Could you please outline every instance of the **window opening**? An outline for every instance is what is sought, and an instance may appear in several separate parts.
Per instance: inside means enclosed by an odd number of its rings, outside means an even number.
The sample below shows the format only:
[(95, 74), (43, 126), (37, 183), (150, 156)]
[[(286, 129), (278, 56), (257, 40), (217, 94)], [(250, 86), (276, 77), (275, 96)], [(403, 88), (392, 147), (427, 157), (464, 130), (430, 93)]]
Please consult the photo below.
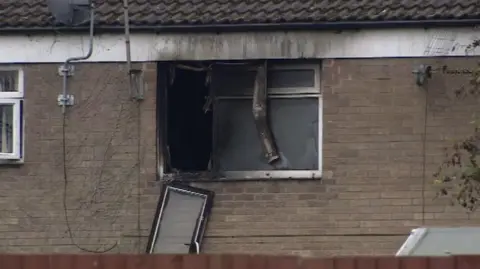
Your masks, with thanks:
[(169, 154), (169, 167), (172, 171), (193, 172), (205, 171), (209, 170), (212, 146), (212, 110), (206, 111), (204, 109), (205, 103), (209, 94), (209, 88), (207, 84), (207, 71), (188, 70), (183, 68), (175, 68), (175, 72), (172, 75), (172, 84), (168, 87), (167, 100), (167, 147)]
[(171, 176), (178, 175), (185, 178), (206, 175), (202, 172), (212, 172), (211, 176), (244, 178), (245, 172), (253, 172), (252, 177), (272, 177), (307, 178), (321, 176), (321, 134), (322, 100), (320, 88), (320, 64), (292, 64), (281, 62), (269, 64), (252, 62), (247, 64), (236, 64), (214, 63), (207, 65), (164, 65), (161, 74), (168, 74), (159, 85), (160, 110), (163, 126), (159, 133), (163, 166), (159, 166), (160, 176), (164, 171)]

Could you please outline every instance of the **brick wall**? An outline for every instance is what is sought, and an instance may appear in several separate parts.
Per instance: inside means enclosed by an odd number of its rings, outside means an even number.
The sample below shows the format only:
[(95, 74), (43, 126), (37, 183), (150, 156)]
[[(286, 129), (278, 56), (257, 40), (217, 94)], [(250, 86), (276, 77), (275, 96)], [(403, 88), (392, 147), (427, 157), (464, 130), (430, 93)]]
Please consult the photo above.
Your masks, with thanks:
[[(127, 84), (125, 65), (113, 64), (76, 64), (75, 76), (70, 79), (69, 90), (75, 97), (76, 104), (69, 109), (66, 130), (68, 188), (66, 197), (67, 213), (74, 243), (89, 250), (101, 250), (119, 242), (113, 252), (129, 252), (144, 251), (145, 243), (134, 237), (140, 233), (148, 233), (158, 197), (154, 195), (142, 195), (140, 211), (137, 200), (138, 192), (142, 193), (147, 181), (155, 181), (155, 100), (156, 64), (143, 64), (148, 87), (145, 98), (138, 111), (136, 103), (130, 100)], [(0, 166), (0, 252), (78, 252), (67, 232), (63, 202), (64, 186), (62, 144), (62, 118), (61, 109), (57, 104), (57, 96), (62, 90), (62, 79), (57, 74), (58, 64), (25, 65), (25, 164), (11, 167)], [(140, 150), (140, 167), (137, 160), (138, 147)], [(140, 145), (137, 129), (140, 120)], [(137, 227), (139, 215), (141, 226)]]
[[(205, 251), (210, 252), (276, 253), (309, 255), (394, 254), (404, 241), (412, 228), (424, 225), (476, 225), (480, 223), (477, 215), (468, 215), (457, 207), (450, 207), (446, 199), (432, 200), (436, 192), (432, 185), (432, 174), (443, 159), (443, 147), (451, 144), (454, 139), (461, 138), (471, 133), (474, 128), (470, 124), (472, 112), (479, 111), (477, 100), (471, 98), (459, 101), (453, 97), (453, 90), (466, 82), (467, 76), (434, 74), (427, 91), (415, 85), (412, 70), (420, 63), (431, 63), (435, 68), (447, 64), (451, 69), (475, 66), (477, 59), (456, 59), (434, 60), (390, 59), (329, 60), (324, 62), (322, 80), (324, 95), (324, 137), (323, 146), (324, 178), (322, 182), (312, 181), (305, 182), (287, 181), (282, 182), (222, 183), (199, 184), (204, 187), (215, 190), (217, 195), (205, 242)], [(425, 119), (425, 101), (429, 102)]]
[[(323, 62), (322, 82), (324, 94), (324, 138), (323, 145), (324, 179), (320, 181), (234, 182), (194, 184), (216, 191), (216, 199), (203, 246), (206, 253), (245, 253), (318, 255), (393, 254), (405, 240), (410, 229), (423, 225), (475, 225), (479, 223), (477, 215), (466, 215), (461, 209), (449, 207), (446, 199), (433, 201), (435, 192), (431, 185), (431, 175), (443, 156), (441, 148), (471, 132), (470, 119), (472, 112), (478, 110), (478, 100), (471, 98), (459, 101), (453, 98), (450, 90), (465, 82), (465, 76), (435, 74), (427, 90), (415, 86), (411, 71), (419, 63), (431, 63), (436, 67), (446, 64), (451, 68), (475, 65), (475, 59), (456, 59), (435, 60), (401, 59), (330, 60)], [(67, 204), (74, 241), (83, 248), (103, 250), (118, 241), (114, 252), (138, 252), (144, 250), (159, 192), (158, 184), (154, 183), (155, 163), (155, 105), (154, 98), (155, 72), (153, 64), (145, 64), (149, 91), (141, 106), (140, 189), (137, 188), (137, 107), (128, 98), (124, 66), (113, 64), (80, 64), (70, 85), (77, 102), (69, 114), (67, 133), (69, 186), (67, 190)], [(61, 145), (61, 110), (56, 103), (56, 97), (61, 89), (61, 79), (56, 74), (57, 65), (32, 65), (26, 67), (26, 164), (16, 167), (0, 167), (0, 252), (79, 252), (66, 232), (63, 207), (63, 183)]]

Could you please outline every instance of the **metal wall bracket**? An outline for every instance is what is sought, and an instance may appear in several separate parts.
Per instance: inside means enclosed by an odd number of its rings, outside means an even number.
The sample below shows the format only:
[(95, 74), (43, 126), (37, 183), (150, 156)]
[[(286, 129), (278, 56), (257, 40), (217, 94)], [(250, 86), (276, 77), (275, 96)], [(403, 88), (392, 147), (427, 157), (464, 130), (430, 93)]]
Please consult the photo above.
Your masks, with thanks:
[(432, 77), (432, 68), (431, 66), (423, 65), (424, 64), (421, 65), (412, 71), (412, 72), (415, 76), (415, 81), (418, 86), (422, 86), (425, 85), (426, 81)]
[(63, 76), (65, 72), (67, 75), (68, 76), (73, 76), (74, 74), (74, 69), (75, 71), (74, 65), (60, 65), (58, 69), (58, 74), (61, 76)]
[(140, 101), (144, 99), (145, 85), (144, 75), (142, 70), (136, 69), (134, 69), (130, 71), (129, 76), (130, 74), (129, 82), (131, 83), (130, 87), (131, 91), (131, 98), (135, 100)]
[(74, 96), (72, 95), (66, 95), (66, 97), (65, 98), (63, 94), (59, 94), (57, 98), (58, 105), (61, 106), (70, 106), (74, 105)]

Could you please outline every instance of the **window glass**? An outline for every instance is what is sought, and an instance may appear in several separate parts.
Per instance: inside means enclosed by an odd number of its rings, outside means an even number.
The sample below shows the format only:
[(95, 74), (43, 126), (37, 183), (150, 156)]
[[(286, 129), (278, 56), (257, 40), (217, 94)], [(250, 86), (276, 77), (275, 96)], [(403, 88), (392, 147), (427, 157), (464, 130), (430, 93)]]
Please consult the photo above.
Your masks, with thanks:
[(12, 153), (13, 151), (13, 105), (0, 104), (0, 153)]
[[(315, 70), (311, 69), (270, 69), (267, 74), (267, 86), (270, 94), (305, 93), (319, 93), (319, 89), (310, 90), (315, 87)], [(227, 68), (227, 69), (219, 70), (215, 71), (212, 82), (212, 86), (218, 96), (250, 96), (253, 94), (253, 90), (256, 72), (253, 70)], [(304, 88), (311, 88), (307, 90)]]
[(287, 88), (310, 87), (315, 87), (315, 71), (312, 69), (297, 70), (293, 69), (289, 70), (290, 69), (278, 69), (276, 70), (269, 70), (267, 74), (268, 79), (267, 84), (268, 88)]
[(14, 92), (18, 91), (18, 71), (12, 71), (14, 70), (10, 71), (0, 71), (0, 92)]
[(252, 114), (252, 105), (251, 100), (220, 100), (216, 105), (217, 116), (216, 132), (214, 169), (222, 171), (243, 171), (266, 170), (318, 170), (318, 116), (318, 98), (300, 98), (284, 99), (269, 99), (270, 124), (279, 150), (284, 157), (284, 161), (281, 166), (274, 167), (268, 164), (263, 156), (262, 149)]
[(217, 96), (239, 96), (252, 95), (256, 73), (254, 70), (248, 70), (244, 68), (228, 68), (221, 70), (216, 70), (213, 76), (212, 82), (212, 86), (215, 90)]
[(205, 229), (212, 206), (214, 194), (212, 191), (174, 183), (171, 185), (164, 186), (161, 197), (158, 202), (157, 209), (153, 222), (151, 234), (148, 241), (147, 253), (164, 254), (179, 254), (200, 253), (202, 241)]
[(170, 191), (164, 208), (163, 209), (163, 214), (153, 250), (153, 253), (160, 254), (188, 254), (191, 246), (190, 245), (193, 237), (195, 233), (195, 229), (205, 201), (204, 197), (193, 195), (188, 195), (175, 191)]

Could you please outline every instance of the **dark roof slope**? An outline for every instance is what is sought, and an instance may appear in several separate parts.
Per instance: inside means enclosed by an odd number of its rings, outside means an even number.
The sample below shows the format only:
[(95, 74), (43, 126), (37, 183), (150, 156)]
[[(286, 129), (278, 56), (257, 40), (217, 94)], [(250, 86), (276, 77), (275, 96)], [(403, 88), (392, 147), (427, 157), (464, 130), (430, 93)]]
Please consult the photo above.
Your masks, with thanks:
[[(480, 19), (480, 0), (130, 0), (130, 8), (131, 22), (133, 26), (150, 25), (190, 25), (280, 23), (333, 22), (376, 21), (452, 20)], [(47, 8), (46, 0), (0, 0), (0, 28), (25, 27), (49, 27), (53, 26), (53, 20)], [(99, 26), (114, 26), (123, 24), (122, 0), (95, 0), (97, 8), (97, 19)]]

